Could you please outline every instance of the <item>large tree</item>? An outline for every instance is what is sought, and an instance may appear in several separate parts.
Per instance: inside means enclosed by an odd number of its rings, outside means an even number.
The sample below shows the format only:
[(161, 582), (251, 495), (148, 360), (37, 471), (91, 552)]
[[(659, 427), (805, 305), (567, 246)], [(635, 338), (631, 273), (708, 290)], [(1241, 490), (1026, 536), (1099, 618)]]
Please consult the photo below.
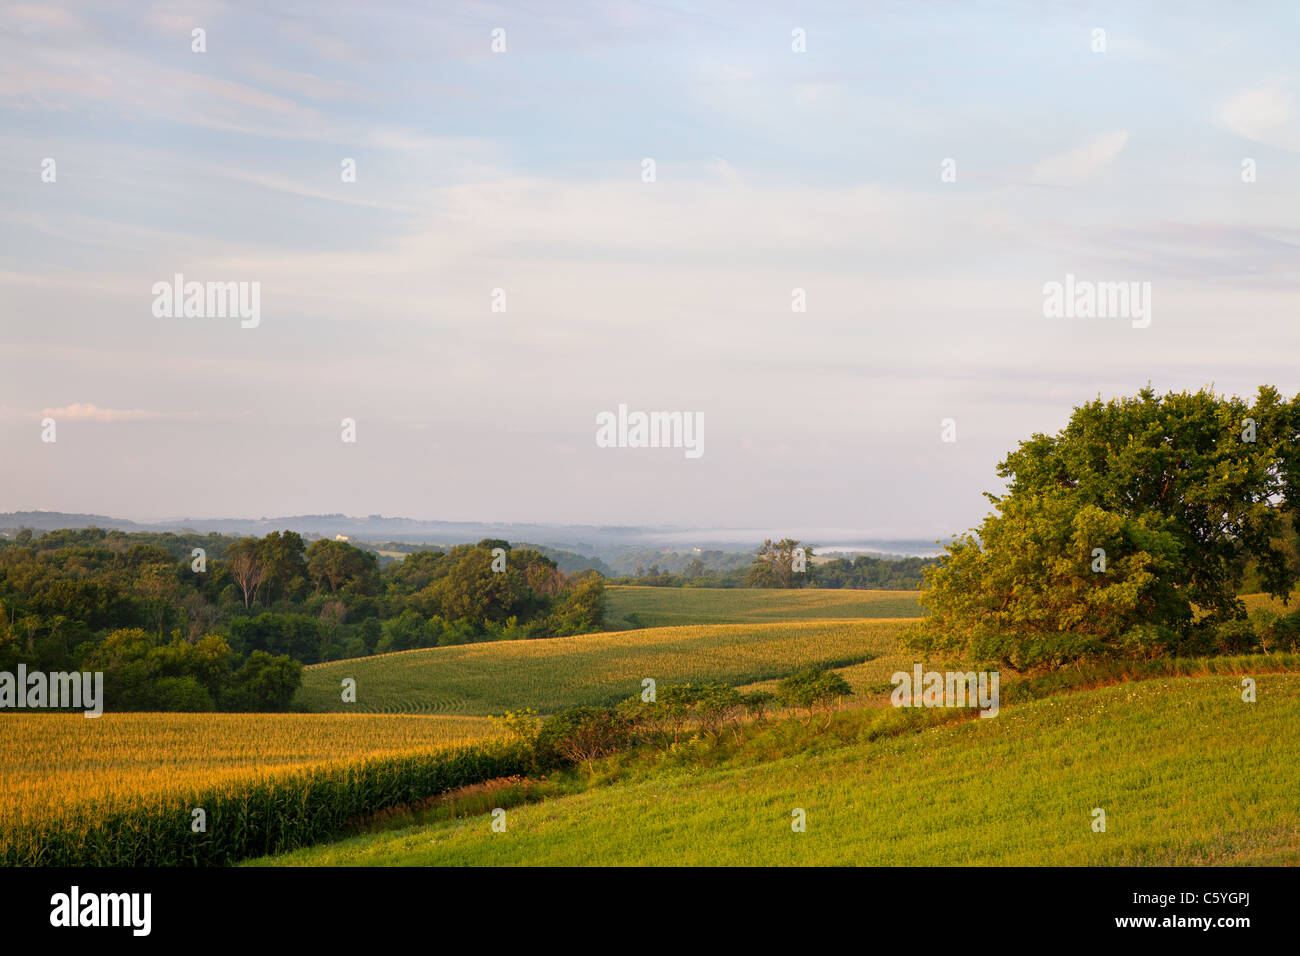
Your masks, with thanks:
[(1036, 434), (1000, 463), (998, 474), (1009, 482), (1003, 496), (987, 495), (994, 508), (977, 530), (953, 542), (942, 565), (927, 572), (929, 617), (905, 638), (912, 648), (947, 651), (1016, 668), (1058, 665), (1081, 657), (1105, 654), (1136, 657), (1205, 652), (1212, 627), (1246, 613), (1236, 594), (1244, 568), (1251, 565), (1265, 591), (1285, 599), (1297, 579), (1285, 534), (1286, 523), (1300, 497), (1296, 489), (1300, 398), (1286, 403), (1272, 387), (1261, 387), (1254, 403), (1204, 390), (1158, 396), (1149, 386), (1136, 396), (1077, 407), (1065, 429), (1055, 436)]
[(263, 595), (267, 602), (283, 598), (297, 600), (306, 595), (309, 586), (307, 564), (304, 556), (305, 545), (300, 535), (290, 530), (282, 532), (272, 532), (263, 538), (260, 546), (262, 558), (266, 571), (263, 583)]
[(369, 593), (377, 588), (378, 576), (377, 560), (374, 555), (341, 541), (322, 539), (313, 542), (306, 551), (307, 572), (318, 591), (338, 592), (346, 587), (359, 593)]
[(812, 547), (802, 547), (799, 540), (787, 538), (776, 543), (769, 539), (758, 549), (754, 560), (747, 572), (745, 582), (750, 587), (790, 588), (807, 586), (811, 575), (807, 564), (812, 555)]

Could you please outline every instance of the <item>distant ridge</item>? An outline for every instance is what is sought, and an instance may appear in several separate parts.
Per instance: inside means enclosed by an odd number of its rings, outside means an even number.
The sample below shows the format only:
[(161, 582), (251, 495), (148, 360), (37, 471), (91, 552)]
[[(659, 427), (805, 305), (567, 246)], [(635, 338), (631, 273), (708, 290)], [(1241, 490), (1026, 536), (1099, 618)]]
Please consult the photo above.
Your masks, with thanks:
[[(339, 534), (366, 540), (452, 545), (494, 538), (528, 542), (591, 554), (615, 554), (629, 550), (689, 550), (693, 548), (752, 552), (766, 536), (801, 536), (797, 529), (787, 532), (719, 528), (701, 529), (667, 526), (568, 525), (535, 523), (443, 521), (374, 515), (356, 517), (339, 514), (298, 515), (269, 518), (185, 518), (143, 523), (104, 515), (47, 511), (19, 511), (0, 514), (0, 531), (13, 532), (23, 527), (38, 531), (92, 527), (129, 532), (194, 532), (260, 536), (276, 530), (292, 530), (307, 537), (333, 537)], [(832, 541), (811, 531), (801, 537), (820, 551), (847, 551), (910, 556), (935, 554), (940, 549), (933, 539), (873, 539), (858, 532), (842, 531)]]

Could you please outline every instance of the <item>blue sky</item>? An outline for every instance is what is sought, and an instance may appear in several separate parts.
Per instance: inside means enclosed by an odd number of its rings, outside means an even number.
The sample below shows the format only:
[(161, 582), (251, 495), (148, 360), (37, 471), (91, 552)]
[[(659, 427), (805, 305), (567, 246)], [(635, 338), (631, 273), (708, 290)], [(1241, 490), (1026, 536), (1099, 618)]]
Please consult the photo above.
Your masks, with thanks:
[[(1248, 395), (1261, 382), (1300, 391), (1300, 74), (1295, 4), (400, 4), (5, 4), (0, 29), (0, 508), (93, 511), (140, 519), (335, 512), (458, 519), (830, 529), (885, 536), (945, 535), (978, 522), (1000, 457), (1031, 432), (1060, 429), (1074, 405), (1096, 396), (1206, 386)], [(707, 420), (706, 454), (694, 461), (664, 449), (597, 449), (594, 416), (621, 403), (647, 410), (699, 410)], [(260, 282), (263, 318), (255, 330), (223, 318), (155, 319), (150, 286), (180, 271), (190, 280)], [(1069, 273), (1096, 281), (1151, 282), (1153, 322), (1043, 319), (1043, 285)], [(341, 418), (357, 419), (358, 442), (340, 442)], [(792, 288), (806, 289), (808, 312), (791, 313)], [(57, 420), (58, 442), (41, 442), (42, 418)], [(506, 289), (506, 312), (490, 312), (491, 289)], [(356, 159), (356, 183), (340, 181), (343, 158)], [(959, 440), (941, 443), (941, 420), (951, 417)], [(206, 30), (206, 53), (191, 52), (193, 28)], [(506, 53), (490, 51), (493, 29), (505, 29)], [(793, 29), (806, 30), (807, 52), (791, 51)], [(641, 181), (642, 159), (656, 160), (656, 182)], [(56, 181), (41, 182), (44, 158), (56, 159)], [(956, 160), (956, 182), (941, 181), (943, 159)], [(1255, 161), (1256, 182), (1242, 182), (1242, 160)]]

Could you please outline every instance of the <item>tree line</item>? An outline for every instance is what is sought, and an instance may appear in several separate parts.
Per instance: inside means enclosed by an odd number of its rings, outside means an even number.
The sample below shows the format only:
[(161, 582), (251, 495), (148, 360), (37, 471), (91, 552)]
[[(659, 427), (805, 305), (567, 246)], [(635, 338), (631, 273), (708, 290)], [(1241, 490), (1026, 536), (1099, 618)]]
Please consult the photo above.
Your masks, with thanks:
[[(699, 557), (691, 558), (679, 571), (661, 571), (657, 564), (648, 569), (638, 568), (636, 574), (610, 579), (610, 583), (665, 587), (738, 588), (743, 587), (914, 590), (922, 586), (924, 570), (938, 564), (939, 558), (879, 558), (866, 555), (813, 562), (814, 548), (796, 539), (788, 538), (778, 541), (766, 540), (744, 566), (724, 568), (712, 567)], [(705, 559), (723, 552), (704, 552)]]
[(301, 665), (398, 650), (508, 638), (527, 638), (598, 630), (604, 611), (603, 578), (593, 571), (566, 576), (547, 556), (491, 539), (443, 550), (421, 550), (381, 570), (375, 555), (341, 540), (306, 541), (292, 530), (236, 539), (220, 535), (129, 533), (92, 528), (54, 531), (38, 537), (25, 530), (0, 542), (0, 670), (12, 671), (19, 662), (42, 671), (104, 670), (106, 707), (121, 710), (284, 710), (299, 685)]

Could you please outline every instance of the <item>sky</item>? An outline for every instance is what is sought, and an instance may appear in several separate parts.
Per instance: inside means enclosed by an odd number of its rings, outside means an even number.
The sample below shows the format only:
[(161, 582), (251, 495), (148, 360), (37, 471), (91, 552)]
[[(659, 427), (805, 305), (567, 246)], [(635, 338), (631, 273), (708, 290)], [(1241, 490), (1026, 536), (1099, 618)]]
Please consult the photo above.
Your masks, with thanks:
[[(870, 537), (942, 537), (977, 525), (1000, 486), (995, 465), (1029, 435), (1062, 429), (1075, 406), (1095, 398), (1205, 387), (1249, 397), (1262, 383), (1300, 392), (1300, 15), (1295, 3), (1202, 4), (1058, 3), (53, 3), (0, 5), (0, 511), (46, 509), (144, 520), (327, 513), (403, 515), (422, 519), (834, 530)], [(597, 416), (619, 407), (702, 416), (704, 450), (597, 446)], [(159, 315), (155, 284), (184, 281), (258, 284), (259, 317)], [(1046, 284), (1082, 281), (1149, 288), (1147, 316), (1045, 317)]]

